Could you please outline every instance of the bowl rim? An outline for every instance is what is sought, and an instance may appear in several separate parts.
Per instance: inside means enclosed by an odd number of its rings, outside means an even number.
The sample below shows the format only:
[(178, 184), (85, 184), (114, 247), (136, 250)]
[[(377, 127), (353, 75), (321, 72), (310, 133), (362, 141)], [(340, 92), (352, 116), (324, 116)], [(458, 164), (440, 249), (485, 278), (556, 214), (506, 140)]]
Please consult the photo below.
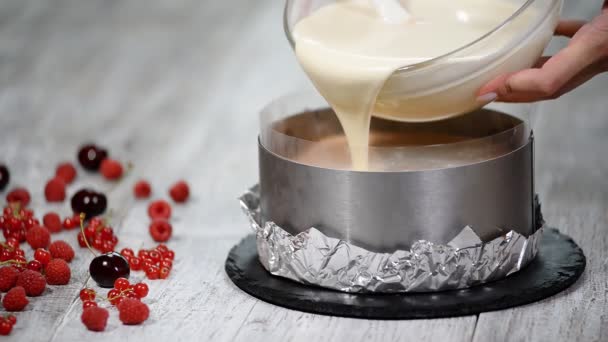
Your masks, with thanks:
[[(393, 74), (397, 74), (416, 70), (435, 64), (478, 44), (479, 43), (489, 38), (512, 22), (528, 9), (532, 4), (542, 0), (526, 0), (526, 2), (510, 16), (494, 28), (485, 34), (471, 42), (465, 45), (439, 56), (420, 62), (401, 67), (395, 70)], [(294, 0), (286, 0), (283, 15), (283, 27), (288, 41), (292, 48), (295, 49), (295, 41), (289, 27), (289, 20), (288, 20), (291, 4), (292, 6)], [(563, 0), (548, 0), (552, 2), (547, 13), (551, 13)], [(534, 30), (545, 21), (547, 15), (543, 15), (533, 27), (532, 31)]]

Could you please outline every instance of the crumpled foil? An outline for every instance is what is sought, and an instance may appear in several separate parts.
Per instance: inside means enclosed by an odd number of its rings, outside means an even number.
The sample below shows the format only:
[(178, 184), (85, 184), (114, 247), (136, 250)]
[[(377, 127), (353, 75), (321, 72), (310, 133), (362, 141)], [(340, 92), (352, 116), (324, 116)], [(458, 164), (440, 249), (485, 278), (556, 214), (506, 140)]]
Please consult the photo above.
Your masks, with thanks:
[(256, 185), (240, 198), (241, 207), (250, 220), (251, 227), (257, 236), (257, 246), (260, 262), (271, 274), (291, 279), (298, 282), (348, 292), (382, 292), (386, 293), (407, 292), (426, 292), (464, 288), (502, 278), (520, 270), (536, 256), (542, 228), (527, 238), (513, 230), (489, 242), (482, 242), (475, 232), (468, 226), (464, 227), (460, 234), (446, 245), (438, 244), (423, 240), (416, 241), (409, 250), (398, 250), (392, 253), (381, 253), (371, 252), (343, 240), (329, 237), (313, 227), (294, 236), (272, 222), (267, 222), (261, 227), (261, 215), (259, 205), (259, 189)]

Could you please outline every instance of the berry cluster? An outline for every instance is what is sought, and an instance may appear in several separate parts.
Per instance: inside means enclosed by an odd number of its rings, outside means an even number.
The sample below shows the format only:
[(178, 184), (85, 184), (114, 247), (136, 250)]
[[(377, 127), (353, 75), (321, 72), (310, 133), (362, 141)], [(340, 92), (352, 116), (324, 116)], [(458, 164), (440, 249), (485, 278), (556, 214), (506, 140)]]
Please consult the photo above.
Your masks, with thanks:
[[(110, 304), (118, 308), (119, 312), (119, 318), (124, 324), (131, 325), (143, 323), (149, 317), (149, 307), (140, 300), (148, 295), (149, 289), (146, 283), (130, 284), (126, 278), (119, 278), (114, 282), (114, 286), (107, 294), (107, 299)], [(108, 310), (98, 307), (97, 298), (99, 297), (94, 289), (85, 288), (80, 291), (79, 296), (82, 302), (83, 308), (82, 321), (89, 330), (96, 331), (104, 331), (109, 314)], [(100, 297), (101, 301), (104, 298)]]
[[(147, 305), (141, 301), (149, 292), (148, 285), (142, 282), (131, 284), (128, 280), (130, 270), (143, 271), (148, 279), (166, 279), (171, 271), (175, 253), (162, 243), (153, 249), (141, 249), (135, 254), (131, 248), (124, 248), (120, 254), (113, 252), (119, 240), (111, 227), (98, 216), (105, 212), (107, 205), (106, 195), (87, 188), (77, 191), (70, 200), (73, 216), (62, 217), (56, 212), (47, 212), (40, 222), (28, 206), (32, 198), (26, 188), (15, 188), (6, 195), (7, 205), (0, 214), (0, 225), (6, 242), (0, 242), (0, 291), (7, 293), (1, 298), (5, 311), (22, 311), (29, 303), (28, 297), (40, 296), (44, 294), (47, 285), (64, 285), (70, 282), (71, 272), (68, 262), (75, 258), (74, 249), (64, 241), (51, 241), (51, 234), (81, 227), (76, 239), (81, 247), (87, 247), (95, 254), (93, 248), (103, 253), (94, 257), (89, 265), (89, 275), (99, 286), (111, 288), (105, 296), (100, 296), (92, 289), (85, 288), (80, 292), (83, 308), (81, 320), (89, 330), (100, 331), (105, 329), (109, 315), (109, 308), (99, 307), (97, 299), (107, 301), (119, 311), (119, 319), (126, 325), (141, 324), (148, 318), (150, 311)], [(99, 172), (107, 180), (117, 180), (123, 177), (125, 170), (119, 161), (109, 158), (107, 149), (92, 144), (81, 147), (78, 153), (78, 161), (85, 170)], [(149, 204), (148, 211), (151, 221), (148, 232), (156, 242), (167, 242), (172, 234), (171, 218), (172, 208), (168, 201), (158, 200)], [(44, 196), (48, 202), (65, 202), (67, 185), (73, 183), (78, 174), (76, 166), (68, 161), (57, 165), (55, 173), (45, 185)], [(175, 203), (185, 203), (191, 194), (187, 182), (178, 181), (169, 188), (168, 194)], [(148, 199), (153, 190), (147, 181), (142, 180), (136, 183), (133, 190), (136, 198)], [(5, 318), (0, 317), (0, 335), (9, 335), (17, 317), (10, 315)], [(9, 171), (4, 165), (0, 165), (0, 192), (7, 187), (10, 177)], [(20, 245), (26, 241), (33, 250), (33, 259), (28, 261)]]
[(13, 315), (7, 315), (5, 316), (0, 316), (0, 335), (5, 335), (3, 336), (9, 335), (12, 330), (13, 326), (17, 323), (17, 318)]
[(4, 237), (7, 239), (12, 238), (16, 239), (18, 242), (22, 242), (26, 240), (26, 234), (27, 230), (40, 224), (38, 220), (34, 216), (34, 211), (24, 208), (22, 202), (18, 202), (11, 202), (4, 208), (2, 216), (0, 216), (0, 229), (2, 229)]
[(80, 246), (84, 248), (88, 245), (103, 253), (105, 253), (113, 251), (118, 242), (118, 238), (114, 233), (113, 229), (109, 226), (101, 219), (95, 217), (89, 220), (86, 226), (78, 234), (77, 239)]
[(25, 253), (20, 247), (19, 241), (13, 237), (8, 237), (4, 243), (0, 243), (0, 263), (5, 264), (15, 264), (15, 266), (22, 269), (26, 262)]
[(152, 280), (168, 278), (172, 268), (175, 253), (163, 244), (161, 244), (153, 249), (140, 249), (136, 256), (134, 252), (131, 248), (125, 248), (121, 250), (121, 254), (128, 262), (132, 270), (136, 271), (143, 270), (148, 278)]

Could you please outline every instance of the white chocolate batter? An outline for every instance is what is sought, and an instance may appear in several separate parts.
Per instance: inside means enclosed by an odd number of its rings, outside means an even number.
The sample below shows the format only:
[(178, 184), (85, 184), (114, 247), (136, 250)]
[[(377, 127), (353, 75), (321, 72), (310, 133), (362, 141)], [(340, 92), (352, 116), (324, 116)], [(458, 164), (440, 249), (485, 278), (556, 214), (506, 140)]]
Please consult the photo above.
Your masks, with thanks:
[[(396, 69), (444, 55), (472, 42), (494, 29), (518, 10), (519, 6), (508, 0), (409, 0), (406, 5), (411, 18), (397, 23), (384, 19), (370, 0), (342, 0), (321, 8), (296, 24), (293, 33), (297, 58), (315, 86), (336, 112), (348, 141), (353, 169), (367, 170), (370, 119), (372, 115), (404, 121), (432, 121), (462, 113), (481, 107), (474, 97), (458, 99), (458, 106), (450, 104), (448, 109), (441, 108), (433, 96), (419, 97), (410, 101), (400, 89), (406, 89), (417, 78), (385, 83)], [(470, 68), (471, 74), (517, 34), (521, 34), (516, 25), (507, 26), (494, 40), (470, 51), (470, 55), (448, 58), (444, 63), (453, 68)], [(441, 72), (430, 73), (419, 80), (435, 79), (441, 86)], [(507, 62), (495, 68), (508, 68)], [(535, 16), (528, 15), (531, 21)]]

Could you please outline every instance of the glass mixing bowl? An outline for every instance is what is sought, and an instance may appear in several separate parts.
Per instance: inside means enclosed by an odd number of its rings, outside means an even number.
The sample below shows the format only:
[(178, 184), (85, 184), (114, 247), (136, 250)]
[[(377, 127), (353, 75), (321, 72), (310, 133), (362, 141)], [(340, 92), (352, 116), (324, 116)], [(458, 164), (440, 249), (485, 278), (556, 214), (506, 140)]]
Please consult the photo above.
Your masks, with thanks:
[[(385, 83), (377, 98), (373, 116), (392, 120), (416, 122), (433, 121), (447, 118), (473, 111), (482, 107), (487, 103), (477, 102), (477, 92), (485, 84), (498, 76), (531, 67), (540, 56), (551, 38), (558, 21), (563, 0), (486, 0), (498, 2), (509, 2), (515, 4), (516, 11), (502, 21), (495, 28), (468, 44), (446, 54), (421, 62), (403, 66), (395, 71)], [(292, 47), (296, 49), (292, 31), (297, 22), (324, 6), (340, 0), (287, 0), (284, 15), (284, 24), (286, 35)], [(453, 1), (444, 10), (453, 11), (456, 16), (469, 15), (458, 8), (458, 1)]]

